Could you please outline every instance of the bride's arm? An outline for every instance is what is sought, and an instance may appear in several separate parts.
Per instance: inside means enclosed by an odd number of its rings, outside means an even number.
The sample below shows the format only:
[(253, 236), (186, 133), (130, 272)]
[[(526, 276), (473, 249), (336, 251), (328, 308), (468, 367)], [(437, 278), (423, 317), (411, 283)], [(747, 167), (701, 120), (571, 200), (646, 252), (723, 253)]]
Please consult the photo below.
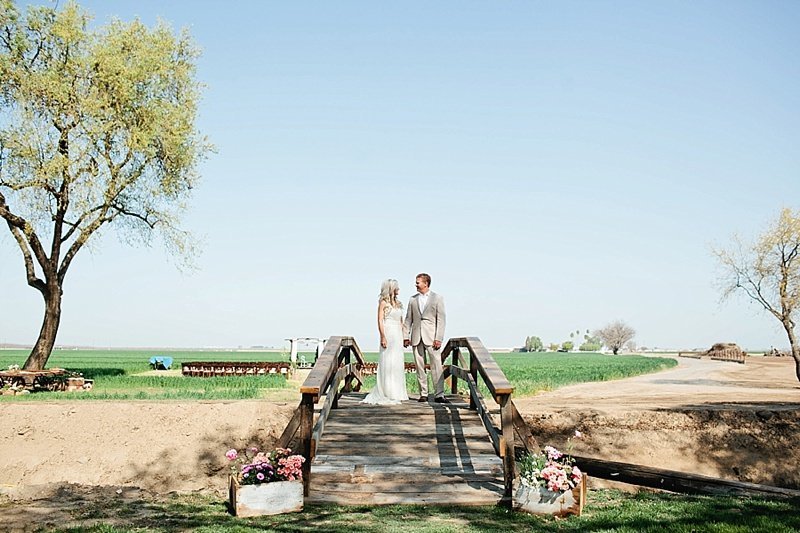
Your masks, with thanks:
[(378, 328), (380, 336), (380, 344), (382, 348), (387, 348), (387, 342), (384, 330), (384, 315), (385, 307), (387, 304), (385, 301), (381, 300), (378, 307), (378, 317), (377, 315)]

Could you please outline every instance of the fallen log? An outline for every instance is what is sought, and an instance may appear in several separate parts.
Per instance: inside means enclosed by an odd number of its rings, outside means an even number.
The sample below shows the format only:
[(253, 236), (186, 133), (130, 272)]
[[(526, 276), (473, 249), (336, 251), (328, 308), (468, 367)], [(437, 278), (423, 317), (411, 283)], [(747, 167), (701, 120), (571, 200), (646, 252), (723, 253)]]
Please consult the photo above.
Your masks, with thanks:
[(580, 456), (573, 456), (578, 467), (592, 477), (616, 481), (674, 492), (689, 494), (735, 495), (762, 496), (775, 496), (785, 498), (800, 498), (800, 491), (778, 487), (730, 480), (638, 465)]

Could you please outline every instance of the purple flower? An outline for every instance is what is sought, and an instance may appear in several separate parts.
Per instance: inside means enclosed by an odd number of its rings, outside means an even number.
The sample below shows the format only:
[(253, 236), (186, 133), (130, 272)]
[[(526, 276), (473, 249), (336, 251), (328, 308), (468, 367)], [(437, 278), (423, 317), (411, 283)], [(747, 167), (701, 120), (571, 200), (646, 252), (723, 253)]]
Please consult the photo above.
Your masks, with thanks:
[(263, 481), (265, 477), (263, 473), (259, 472), (256, 476), (256, 477), (259, 481)]

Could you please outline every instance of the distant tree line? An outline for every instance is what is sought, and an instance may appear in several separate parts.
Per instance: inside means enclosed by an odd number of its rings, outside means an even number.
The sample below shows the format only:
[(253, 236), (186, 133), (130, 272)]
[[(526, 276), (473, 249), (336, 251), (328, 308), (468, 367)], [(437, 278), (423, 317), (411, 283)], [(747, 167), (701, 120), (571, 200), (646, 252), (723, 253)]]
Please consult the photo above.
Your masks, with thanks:
[[(636, 351), (636, 345), (633, 339), (635, 335), (634, 329), (621, 320), (617, 320), (591, 333), (587, 328), (582, 336), (582, 343), (577, 347), (578, 351), (587, 352), (595, 352), (600, 351), (604, 345), (616, 355), (623, 346), (629, 351)], [(578, 329), (569, 333), (570, 340), (566, 340), (560, 343), (549, 343), (547, 350), (569, 352), (575, 349), (576, 344), (581, 338), (582, 330)], [(521, 352), (542, 352), (546, 351), (544, 344), (539, 336), (527, 336), (523, 346), (517, 350)]]

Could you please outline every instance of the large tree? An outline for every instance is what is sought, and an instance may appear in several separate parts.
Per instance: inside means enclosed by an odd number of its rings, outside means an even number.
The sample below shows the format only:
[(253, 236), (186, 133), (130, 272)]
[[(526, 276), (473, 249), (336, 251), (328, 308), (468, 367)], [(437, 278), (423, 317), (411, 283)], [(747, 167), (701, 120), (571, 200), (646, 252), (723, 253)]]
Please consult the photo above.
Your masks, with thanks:
[(779, 321), (787, 335), (795, 363), (796, 378), (800, 381), (800, 351), (794, 331), (797, 308), (800, 303), (800, 213), (795, 213), (792, 209), (784, 208), (775, 222), (752, 243), (746, 244), (736, 237), (731, 248), (713, 250), (724, 270), (720, 278), (724, 299), (735, 293), (742, 293), (759, 304), (769, 313)]
[(598, 338), (616, 355), (624, 345), (635, 337), (635, 330), (624, 322), (620, 320), (617, 320), (596, 331), (593, 335)]
[(0, 214), (20, 249), (28, 284), (42, 294), (45, 311), (40, 334), (23, 368), (31, 370), (43, 369), (53, 348), (60, 321), (64, 281), (75, 256), (105, 227), (121, 230), (126, 238), (148, 242), (154, 234), (160, 235), (169, 249), (182, 257), (191, 254), (191, 236), (178, 228), (178, 221), (197, 178), (197, 166), (211, 147), (194, 127), (200, 87), (194, 75), (198, 51), (185, 31), (177, 36), (165, 23), (148, 30), (139, 20), (127, 23), (116, 20), (98, 29), (89, 29), (89, 15), (72, 1), (62, 8), (30, 7), (23, 14), (11, 0), (0, 0)]

